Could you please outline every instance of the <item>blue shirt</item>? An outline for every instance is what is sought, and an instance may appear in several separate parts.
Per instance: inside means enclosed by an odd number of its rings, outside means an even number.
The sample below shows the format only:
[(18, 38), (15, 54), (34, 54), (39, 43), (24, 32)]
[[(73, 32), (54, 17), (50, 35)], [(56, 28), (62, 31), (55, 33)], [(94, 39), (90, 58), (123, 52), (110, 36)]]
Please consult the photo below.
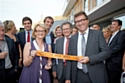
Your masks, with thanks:
[(46, 38), (45, 36), (46, 42), (47, 44), (51, 44), (52, 43), (51, 36), (50, 37), (51, 30), (46, 36)]

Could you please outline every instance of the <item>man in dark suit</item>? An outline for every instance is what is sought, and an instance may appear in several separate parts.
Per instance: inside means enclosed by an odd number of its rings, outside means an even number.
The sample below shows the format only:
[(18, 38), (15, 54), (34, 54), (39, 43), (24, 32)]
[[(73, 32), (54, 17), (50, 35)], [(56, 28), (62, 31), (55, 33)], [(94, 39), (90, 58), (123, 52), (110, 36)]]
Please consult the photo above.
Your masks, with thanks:
[(19, 56), (16, 50), (15, 44), (13, 40), (7, 37), (5, 37), (4, 26), (2, 22), (0, 20), (0, 83), (15, 83), (16, 81), (15, 77), (15, 73), (16, 73), (18, 68), (18, 64)]
[(122, 21), (117, 19), (118, 20), (113, 20), (111, 26), (112, 35), (108, 43), (109, 48), (111, 52), (111, 56), (110, 58), (106, 60), (106, 65), (108, 73), (109, 81), (108, 83), (120, 83), (120, 79), (122, 71), (122, 60), (124, 53), (125, 39), (125, 32), (124, 32), (120, 30), (122, 25)]
[(46, 18), (45, 16), (44, 23), (45, 25), (48, 30), (48, 33), (45, 38), (46, 43), (51, 45), (52, 49), (52, 52), (54, 52), (54, 45), (53, 47), (54, 43), (54, 38), (55, 38), (53, 33), (54, 32), (50, 31), (50, 29), (52, 26), (54, 22), (54, 20), (51, 16), (47, 16)]
[(79, 30), (78, 33), (70, 38), (69, 50), (69, 54), (75, 56), (83, 56), (83, 58), (81, 58), (77, 61), (71, 61), (71, 79), (72, 83), (106, 83), (108, 80), (105, 66), (103, 61), (109, 57), (110, 55), (110, 53), (104, 38), (102, 32), (89, 29), (88, 24), (89, 26), (89, 22), (88, 17), (85, 12), (82, 11), (75, 14), (74, 18), (76, 26), (78, 29)]
[(21, 32), (20, 32), (16, 35), (18, 36), (21, 47), (22, 53), (23, 55), (23, 49), (26, 42), (31, 42), (33, 40), (32, 35), (32, 27), (31, 29), (32, 25), (32, 21), (29, 17), (25, 17), (22, 19), (22, 23), (23, 25), (25, 30)]
[[(31, 42), (33, 40), (32, 35), (32, 27), (31, 29), (32, 25), (32, 21), (29, 17), (25, 17), (22, 19), (22, 23), (23, 25), (25, 30), (21, 32), (18, 33), (17, 36), (19, 40), (20, 46), (21, 46), (22, 56), (20, 56), (20, 58), (22, 61), (22, 66), (23, 64), (23, 50), (26, 42)], [(17, 79), (18, 77), (19, 79), (22, 69), (22, 68), (19, 68), (18, 73)]]
[[(59, 83), (70, 83), (70, 66), (68, 62), (70, 61), (60, 60), (62, 59), (54, 59), (53, 62), (53, 68), (52, 66), (53, 70), (53, 76), (58, 79)], [(64, 37), (57, 39), (55, 46), (55, 53), (62, 54), (68, 54), (69, 37), (70, 38), (71, 37), (72, 27), (71, 23), (67, 22), (64, 22), (61, 26), (61, 27)]]

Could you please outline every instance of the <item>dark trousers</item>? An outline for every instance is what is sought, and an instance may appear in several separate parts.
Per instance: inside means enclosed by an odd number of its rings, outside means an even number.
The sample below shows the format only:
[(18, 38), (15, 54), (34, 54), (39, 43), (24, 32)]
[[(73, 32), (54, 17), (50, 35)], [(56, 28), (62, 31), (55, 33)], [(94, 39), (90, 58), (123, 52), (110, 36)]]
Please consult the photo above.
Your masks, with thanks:
[(74, 83), (92, 83), (88, 74), (89, 73), (85, 74), (82, 70), (83, 69), (77, 69), (76, 82)]
[(66, 77), (65, 79), (66, 75), (66, 67), (64, 65), (62, 75), (60, 79), (58, 79), (59, 83), (65, 83)]
[(53, 83), (53, 78), (52, 73), (52, 69), (49, 70), (50, 76), (51, 83)]
[(120, 83), (120, 79), (121, 77), (122, 71), (117, 71), (107, 70), (108, 74), (109, 82), (107, 83)]
[(18, 83), (20, 76), (22, 72), (23, 67), (20, 68), (19, 66), (17, 73), (16, 71), (16, 83)]
[(15, 75), (16, 71), (15, 73), (15, 69), (11, 68), (9, 69), (5, 69), (5, 83), (15, 83), (16, 82)]

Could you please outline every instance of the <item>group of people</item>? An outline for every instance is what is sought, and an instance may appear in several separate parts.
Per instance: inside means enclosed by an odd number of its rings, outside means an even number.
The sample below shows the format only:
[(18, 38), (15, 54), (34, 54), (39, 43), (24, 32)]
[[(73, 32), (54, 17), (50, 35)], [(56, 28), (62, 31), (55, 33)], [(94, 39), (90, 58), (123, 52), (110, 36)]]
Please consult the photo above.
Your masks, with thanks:
[[(88, 17), (85, 12), (82, 11), (77, 13), (74, 16), (75, 26), (71, 26), (73, 25), (71, 23), (67, 21), (59, 25), (55, 28), (55, 33), (53, 33), (50, 29), (54, 23), (54, 19), (50, 16), (45, 17), (44, 21), (44, 24), (36, 24), (32, 30), (31, 26), (32, 28), (32, 21), (29, 17), (25, 17), (22, 19), (22, 23), (25, 29), (24, 31), (16, 33), (16, 28), (14, 22), (10, 20), (7, 20), (2, 23), (1, 21), (0, 24), (0, 83), (54, 83), (55, 78), (57, 81), (58, 79), (58, 83), (120, 83), (120, 77), (122, 72), (125, 71), (125, 32), (120, 30), (122, 25), (122, 21), (117, 19), (113, 20), (112, 19), (111, 26), (107, 28), (108, 27), (105, 28), (101, 31), (99, 30), (100, 28), (93, 30), (89, 26), (89, 21)], [(65, 55), (80, 56), (84, 56), (77, 61), (75, 61), (67, 60), (63, 59), (43, 57), (41, 56), (37, 56), (37, 50)], [(110, 29), (111, 34), (105, 35), (107, 34)], [(97, 27), (98, 25), (96, 24), (92, 27)]]

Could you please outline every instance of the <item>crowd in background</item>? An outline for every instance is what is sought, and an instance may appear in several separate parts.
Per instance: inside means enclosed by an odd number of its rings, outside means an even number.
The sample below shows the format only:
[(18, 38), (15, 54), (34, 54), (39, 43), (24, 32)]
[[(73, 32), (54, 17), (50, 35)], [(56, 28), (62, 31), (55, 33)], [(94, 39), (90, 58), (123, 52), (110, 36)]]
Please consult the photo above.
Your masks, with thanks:
[[(123, 71), (125, 71), (125, 31), (121, 29), (122, 25), (122, 21), (118, 19), (114, 19), (112, 20), (110, 25), (106, 27), (102, 28), (97, 24), (93, 24), (93, 26), (89, 28), (89, 21), (88, 17), (85, 12), (81, 11), (74, 15), (74, 19), (75, 25), (74, 27), (70, 22), (67, 21), (56, 27), (54, 31), (50, 31), (50, 29), (54, 23), (54, 19), (50, 16), (45, 17), (45, 18), (43, 22), (45, 24), (39, 24), (41, 23), (36, 24), (32, 30), (31, 26), (32, 28), (32, 19), (28, 17), (24, 17), (22, 20), (22, 24), (24, 27), (24, 31), (18, 32), (14, 23), (12, 20), (6, 20), (3, 22), (0, 21), (0, 83), (120, 83), (120, 78)], [(79, 56), (83, 56), (83, 58), (81, 58), (77, 61), (73, 61), (61, 59), (54, 58), (54, 59), (50, 58), (37, 56), (37, 50), (39, 50), (49, 52), (66, 55)]]

